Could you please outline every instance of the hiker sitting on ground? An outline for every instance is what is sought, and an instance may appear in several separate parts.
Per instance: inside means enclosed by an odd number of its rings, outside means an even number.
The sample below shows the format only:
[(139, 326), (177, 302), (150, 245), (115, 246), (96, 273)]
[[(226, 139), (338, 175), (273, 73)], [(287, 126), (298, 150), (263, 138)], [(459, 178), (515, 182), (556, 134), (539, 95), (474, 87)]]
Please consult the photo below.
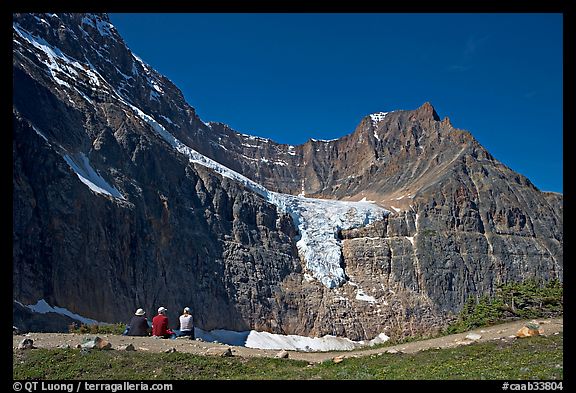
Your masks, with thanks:
[(139, 308), (135, 313), (125, 331), (123, 335), (134, 336), (149, 336), (149, 324), (147, 319), (145, 316), (145, 312), (143, 309)]
[(180, 325), (180, 329), (177, 333), (178, 337), (186, 336), (190, 336), (190, 339), (194, 339), (193, 317), (190, 312), (190, 307), (184, 307), (183, 314), (179, 317)]
[(175, 334), (172, 330), (168, 328), (168, 318), (166, 315), (167, 309), (161, 306), (158, 310), (158, 315), (155, 316), (152, 321), (152, 335), (155, 336), (165, 338), (175, 338)]

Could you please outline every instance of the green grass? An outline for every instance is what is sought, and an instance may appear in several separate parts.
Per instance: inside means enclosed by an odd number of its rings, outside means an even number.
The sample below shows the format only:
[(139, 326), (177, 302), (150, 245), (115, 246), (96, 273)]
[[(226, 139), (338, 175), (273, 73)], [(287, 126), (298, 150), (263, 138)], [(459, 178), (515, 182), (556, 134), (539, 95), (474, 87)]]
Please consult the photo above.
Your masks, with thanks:
[(478, 343), (449, 349), (423, 351), (415, 354), (386, 354), (346, 359), (338, 365), (329, 360), (321, 364), (310, 365), (306, 362), (287, 359), (233, 357), (229, 358), (208, 357), (184, 353), (156, 353), (108, 351), (92, 351), (86, 354), (74, 349), (39, 349), (13, 352), (13, 378), (18, 380), (29, 379), (51, 379), (66, 380), (77, 379), (166, 380), (187, 379), (248, 379), (252, 380), (267, 379), (323, 379), (328, 380), (351, 379), (497, 379), (519, 380), (536, 379), (552, 380), (563, 379), (563, 334), (553, 336)]

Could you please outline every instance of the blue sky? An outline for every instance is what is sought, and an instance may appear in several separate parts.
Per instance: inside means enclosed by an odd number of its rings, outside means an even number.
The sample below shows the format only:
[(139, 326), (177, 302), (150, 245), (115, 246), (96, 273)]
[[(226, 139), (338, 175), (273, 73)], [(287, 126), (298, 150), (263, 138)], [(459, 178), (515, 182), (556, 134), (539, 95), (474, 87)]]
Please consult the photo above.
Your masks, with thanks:
[(111, 20), (133, 52), (175, 83), (203, 120), (224, 122), (239, 132), (270, 138), (281, 143), (300, 144), (309, 139), (334, 139), (353, 132), (363, 116), (373, 112), (416, 108), (429, 100), (441, 118), (448, 116), (455, 127), (467, 130), (499, 160), (514, 170), (526, 176), (541, 190), (563, 192), (562, 67), (562, 14), (146, 14), (135, 14), (110, 14)]

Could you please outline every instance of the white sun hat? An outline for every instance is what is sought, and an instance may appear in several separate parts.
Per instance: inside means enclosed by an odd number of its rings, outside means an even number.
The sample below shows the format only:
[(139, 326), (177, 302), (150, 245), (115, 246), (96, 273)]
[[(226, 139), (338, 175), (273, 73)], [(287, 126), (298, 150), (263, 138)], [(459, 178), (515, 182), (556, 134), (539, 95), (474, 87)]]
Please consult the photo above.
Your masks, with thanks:
[(135, 315), (140, 316), (144, 315), (145, 313), (145, 311), (141, 308), (139, 308), (135, 313)]
[(165, 307), (162, 306), (158, 309), (158, 313), (161, 314), (167, 311), (168, 311)]

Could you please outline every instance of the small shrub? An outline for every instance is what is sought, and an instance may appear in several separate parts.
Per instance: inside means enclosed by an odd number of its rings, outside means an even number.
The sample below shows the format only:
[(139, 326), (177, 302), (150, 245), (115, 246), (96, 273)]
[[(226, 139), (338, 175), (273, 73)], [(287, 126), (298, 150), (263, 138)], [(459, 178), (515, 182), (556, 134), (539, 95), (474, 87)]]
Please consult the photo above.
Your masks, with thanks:
[(423, 229), (420, 233), (424, 236), (426, 237), (435, 236), (437, 235), (437, 231), (432, 229)]
[(107, 334), (120, 335), (125, 331), (126, 325), (121, 323), (113, 324), (100, 325), (94, 324), (90, 325), (82, 324), (78, 326), (74, 323), (69, 326), (69, 332), (77, 334)]
[(102, 334), (108, 334), (121, 335), (124, 331), (126, 327), (126, 325), (122, 323), (115, 323), (117, 324), (98, 325), (98, 332)]
[(560, 316), (563, 312), (563, 284), (555, 279), (543, 284), (535, 280), (528, 280), (523, 282), (508, 283), (498, 286), (494, 297), (483, 296), (477, 299), (471, 296), (464, 305), (456, 321), (446, 328), (446, 334), (458, 333), (484, 326), (488, 326), (511, 319), (525, 319)]

